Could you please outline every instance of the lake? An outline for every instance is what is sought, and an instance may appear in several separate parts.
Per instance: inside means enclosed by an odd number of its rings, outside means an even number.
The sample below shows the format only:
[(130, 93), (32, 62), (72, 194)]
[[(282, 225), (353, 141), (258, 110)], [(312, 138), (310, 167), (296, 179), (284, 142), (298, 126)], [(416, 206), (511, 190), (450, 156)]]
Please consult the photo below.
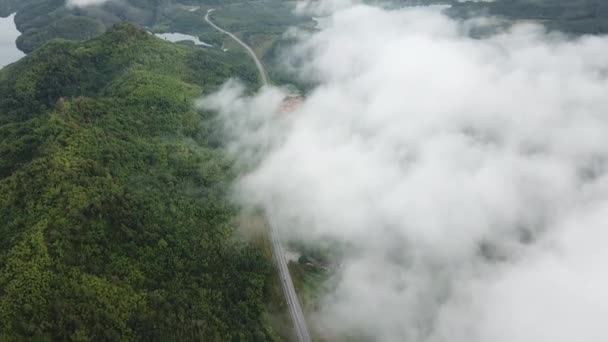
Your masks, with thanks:
[(155, 35), (160, 38), (164, 39), (171, 42), (190, 41), (191, 41), (196, 45), (200, 45), (208, 47), (212, 47), (212, 45), (200, 40), (199, 38), (194, 36), (180, 33), (156, 33)]
[(20, 33), (16, 28), (14, 21), (15, 13), (5, 18), (0, 18), (0, 68), (5, 66), (18, 60), (26, 54), (17, 49), (15, 42)]

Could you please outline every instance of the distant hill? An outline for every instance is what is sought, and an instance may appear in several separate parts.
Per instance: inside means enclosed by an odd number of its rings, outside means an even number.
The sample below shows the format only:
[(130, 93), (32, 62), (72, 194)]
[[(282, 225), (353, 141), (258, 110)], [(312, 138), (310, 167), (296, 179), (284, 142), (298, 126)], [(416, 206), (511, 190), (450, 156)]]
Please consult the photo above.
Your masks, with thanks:
[(99, 35), (118, 23), (130, 22), (154, 31), (187, 33), (203, 37), (203, 40), (221, 44), (224, 38), (209, 26), (203, 19), (207, 8), (222, 8), (215, 14), (228, 28), (248, 35), (282, 34), (290, 26), (310, 21), (310, 19), (293, 15), (294, 2), (279, 0), (252, 1), (248, 0), (108, 0), (97, 6), (77, 7), (66, 5), (66, 0), (0, 0), (0, 17), (5, 17), (16, 12), (15, 20), (18, 30), (22, 33), (17, 40), (17, 47), (27, 54), (51, 40), (58, 38), (70, 40), (85, 40)]
[(608, 33), (608, 2), (604, 0), (570, 0), (566, 1), (560, 0), (497, 0), (492, 2), (461, 2), (453, 1), (452, 7), (446, 12), (452, 16), (464, 18), (480, 15), (487, 15), (498, 16), (512, 20), (527, 20), (541, 23), (551, 30), (557, 30), (574, 34), (603, 34)]
[(226, 198), (234, 174), (229, 160), (224, 156), (213, 126), (213, 115), (193, 110), (193, 99), (218, 87), (228, 77), (239, 76), (254, 87), (257, 81), (254, 68), (242, 56), (165, 42), (130, 24), (120, 24), (97, 38), (85, 42), (53, 41), (0, 72), (0, 340), (115, 341), (262, 341), (275, 339), (275, 334), (264, 320), (272, 263), (259, 249), (234, 239), (236, 209)]
[(66, 0), (0, 0), (0, 15), (4, 16), (17, 11), (15, 19), (18, 30), (22, 33), (17, 42), (19, 49), (27, 53), (32, 51), (51, 39), (60, 38), (72, 40), (84, 40), (99, 35), (117, 23), (127, 21), (142, 25), (150, 25), (154, 23), (162, 7), (170, 1), (160, 0), (109, 0), (101, 6), (95, 6), (83, 8), (66, 6)]

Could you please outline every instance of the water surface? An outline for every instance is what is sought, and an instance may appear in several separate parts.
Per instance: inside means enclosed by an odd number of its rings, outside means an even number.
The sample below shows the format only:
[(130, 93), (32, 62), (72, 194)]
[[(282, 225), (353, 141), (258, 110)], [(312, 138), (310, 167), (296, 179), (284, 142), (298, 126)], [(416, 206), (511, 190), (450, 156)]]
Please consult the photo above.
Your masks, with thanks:
[(24, 53), (17, 49), (15, 42), (20, 33), (16, 28), (14, 20), (15, 13), (5, 18), (0, 18), (0, 68), (5, 66), (16, 61), (25, 55)]
[(212, 45), (200, 40), (199, 38), (194, 36), (181, 33), (156, 33), (155, 35), (160, 38), (164, 39), (171, 42), (190, 41), (191, 41), (196, 45), (200, 45), (210, 47), (212, 47)]

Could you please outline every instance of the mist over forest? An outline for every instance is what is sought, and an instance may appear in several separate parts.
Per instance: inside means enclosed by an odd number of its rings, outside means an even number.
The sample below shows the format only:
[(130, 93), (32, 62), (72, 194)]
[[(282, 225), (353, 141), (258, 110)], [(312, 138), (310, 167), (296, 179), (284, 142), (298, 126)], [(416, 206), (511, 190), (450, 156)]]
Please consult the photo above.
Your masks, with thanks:
[(600, 0), (500, 0), (490, 1), (412, 0), (378, 1), (336, 0), (285, 1), (279, 0), (0, 0), (0, 15), (6, 28), (0, 36), (0, 117), (0, 341), (214, 341), (599, 342), (608, 341), (605, 263), (608, 213), (608, 59), (608, 5)]

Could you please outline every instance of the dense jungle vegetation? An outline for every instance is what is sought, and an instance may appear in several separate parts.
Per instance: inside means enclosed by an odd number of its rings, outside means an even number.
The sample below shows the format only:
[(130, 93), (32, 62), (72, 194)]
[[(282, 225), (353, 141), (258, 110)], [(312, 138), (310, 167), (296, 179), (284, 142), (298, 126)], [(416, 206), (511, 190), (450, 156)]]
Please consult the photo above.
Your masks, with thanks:
[(226, 198), (234, 174), (213, 128), (213, 115), (193, 110), (192, 99), (218, 87), (227, 78), (237, 75), (253, 87), (257, 85), (256, 73), (245, 56), (161, 41), (131, 24), (120, 24), (97, 38), (85, 42), (53, 41), (0, 72), (0, 340), (123, 341), (137, 340), (152, 341), (263, 341), (277, 338), (265, 319), (265, 308), (271, 288), (272, 261), (262, 251), (235, 237), (236, 209)]

